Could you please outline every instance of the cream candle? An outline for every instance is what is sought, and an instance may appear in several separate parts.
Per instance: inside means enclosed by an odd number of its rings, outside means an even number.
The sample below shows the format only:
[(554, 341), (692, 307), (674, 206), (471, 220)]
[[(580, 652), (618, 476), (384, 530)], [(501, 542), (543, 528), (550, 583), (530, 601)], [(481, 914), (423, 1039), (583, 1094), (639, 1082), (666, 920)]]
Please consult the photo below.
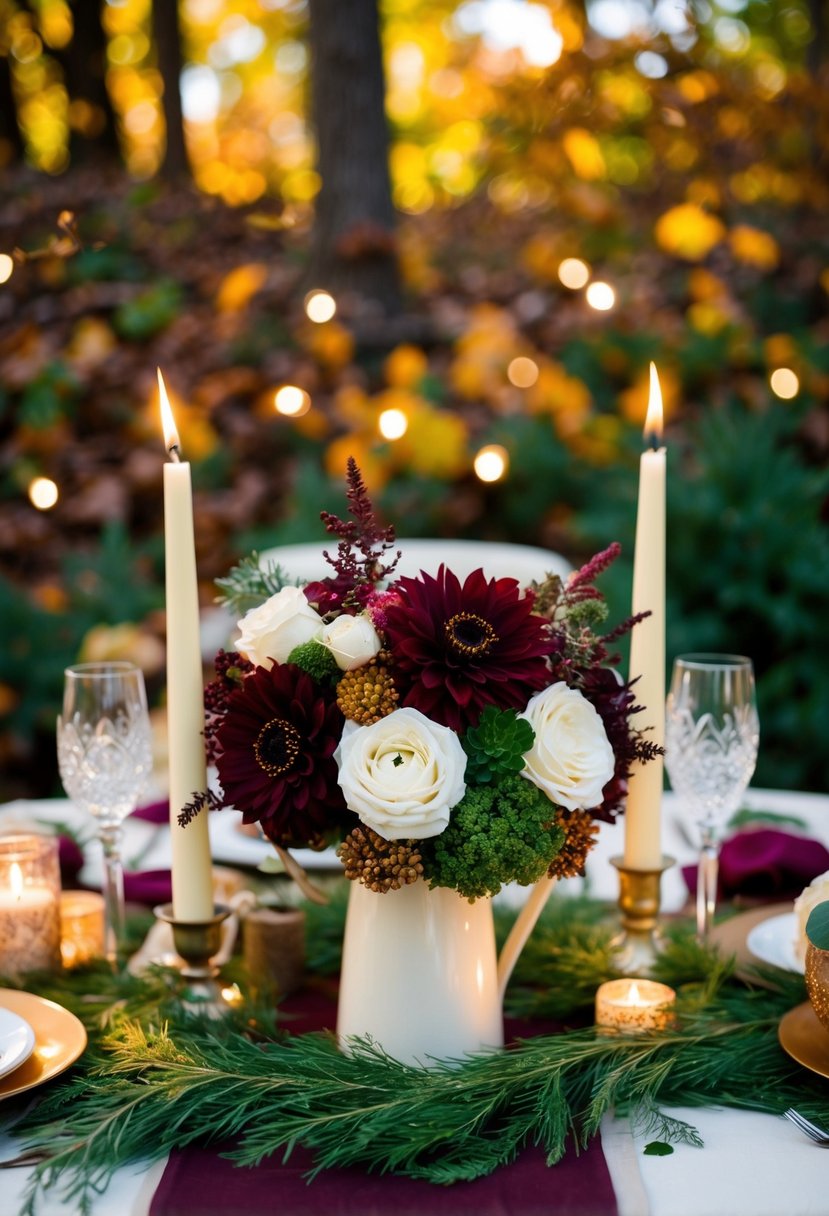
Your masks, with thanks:
[[(660, 746), (664, 744), (665, 688), (665, 546), (666, 450), (660, 444), (662, 429), (662, 396), (655, 364), (650, 364), (650, 393), (644, 435), (649, 447), (641, 456), (633, 576), (632, 614), (649, 611), (651, 615), (633, 628), (630, 653), (630, 678), (639, 677), (634, 687), (635, 700), (644, 710), (636, 717), (648, 740)], [(661, 755), (645, 764), (635, 763), (629, 785), (625, 819), (624, 865), (633, 870), (657, 870), (661, 864), (661, 810), (663, 779), (663, 761)]]
[(625, 978), (606, 982), (597, 989), (595, 1001), (595, 1018), (597, 1026), (623, 1031), (634, 1032), (667, 1028), (671, 1020), (676, 994), (672, 988), (658, 982), (640, 978), (633, 979)]
[(58, 903), (59, 881), (56, 839), (47, 837), (12, 835), (0, 840), (0, 974), (17, 977), (29, 971), (54, 969), (58, 964), (60, 936)]
[(212, 870), (206, 805), (185, 828), (177, 821), (182, 808), (196, 799), (206, 799), (207, 783), (203, 732), (204, 726), (203, 685), (190, 464), (180, 460), (178, 433), (160, 370), (158, 379), (165, 444), (171, 459), (164, 467), (164, 496), (167, 658), (167, 701), (173, 908), (176, 920), (201, 922), (213, 916)]

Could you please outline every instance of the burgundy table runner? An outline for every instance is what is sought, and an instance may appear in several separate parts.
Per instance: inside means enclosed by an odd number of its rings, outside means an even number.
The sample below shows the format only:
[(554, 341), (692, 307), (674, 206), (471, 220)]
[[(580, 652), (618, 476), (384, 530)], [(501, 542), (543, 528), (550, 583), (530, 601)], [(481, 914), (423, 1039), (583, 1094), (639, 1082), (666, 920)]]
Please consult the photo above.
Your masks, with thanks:
[[(355, 1168), (326, 1170), (309, 1183), (306, 1177), (313, 1163), (311, 1154), (298, 1146), (286, 1164), (276, 1156), (253, 1168), (238, 1167), (218, 1155), (221, 1148), (188, 1148), (172, 1152), (152, 1202), (149, 1216), (391, 1216), (617, 1216), (616, 1198), (598, 1137), (578, 1155), (572, 1147), (557, 1165), (548, 1169), (542, 1149), (526, 1149), (515, 1162), (487, 1177), (446, 1187), (393, 1175), (368, 1175)], [(331, 1026), (335, 1010), (335, 985), (317, 980), (285, 1004), (285, 1026), (295, 1034)], [(527, 1036), (552, 1029), (538, 1023), (506, 1022), (507, 1037)]]

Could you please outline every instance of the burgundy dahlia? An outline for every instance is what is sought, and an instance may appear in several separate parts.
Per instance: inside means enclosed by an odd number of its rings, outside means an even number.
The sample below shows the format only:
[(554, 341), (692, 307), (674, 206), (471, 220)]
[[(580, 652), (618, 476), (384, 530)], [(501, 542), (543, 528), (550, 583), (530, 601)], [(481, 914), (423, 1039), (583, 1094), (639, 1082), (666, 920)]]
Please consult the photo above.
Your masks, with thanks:
[(276, 664), (269, 670), (258, 666), (228, 698), (224, 720), (216, 731), (217, 765), (226, 803), (241, 811), (245, 823), (259, 822), (268, 838), (283, 847), (323, 847), (334, 830), (342, 824), (347, 810), (337, 780), (338, 769), (334, 758), (344, 721), (331, 692), (324, 696), (309, 676), (294, 664)]
[(533, 596), (522, 593), (517, 581), (511, 578), (487, 579), (481, 569), (469, 574), (462, 587), (458, 577), (441, 565), (436, 577), (421, 572), (420, 578), (399, 577), (394, 586), (401, 600), (386, 609), (386, 638), (392, 653), (395, 679), (402, 691), (401, 704), (414, 707), (436, 722), (460, 732), (476, 724), (485, 705), (523, 709), (531, 695), (549, 683), (547, 656), (554, 648), (545, 619), (533, 613)]

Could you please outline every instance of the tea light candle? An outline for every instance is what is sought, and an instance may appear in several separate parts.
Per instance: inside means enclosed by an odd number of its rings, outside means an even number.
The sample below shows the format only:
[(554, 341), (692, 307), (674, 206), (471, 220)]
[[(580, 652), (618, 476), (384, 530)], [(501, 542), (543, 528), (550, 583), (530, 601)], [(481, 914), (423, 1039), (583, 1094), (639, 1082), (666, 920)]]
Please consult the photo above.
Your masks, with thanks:
[(60, 901), (61, 953), (64, 968), (70, 968), (104, 955), (105, 914), (103, 897), (95, 892), (73, 890), (62, 892)]
[(676, 992), (667, 985), (641, 978), (622, 978), (604, 983), (597, 989), (595, 1004), (597, 1026), (631, 1032), (666, 1029), (672, 1017), (672, 1007), (676, 998)]
[(15, 835), (0, 839), (0, 973), (16, 978), (28, 971), (53, 969), (59, 962), (59, 912), (58, 907), (59, 877), (56, 840), (46, 837)]

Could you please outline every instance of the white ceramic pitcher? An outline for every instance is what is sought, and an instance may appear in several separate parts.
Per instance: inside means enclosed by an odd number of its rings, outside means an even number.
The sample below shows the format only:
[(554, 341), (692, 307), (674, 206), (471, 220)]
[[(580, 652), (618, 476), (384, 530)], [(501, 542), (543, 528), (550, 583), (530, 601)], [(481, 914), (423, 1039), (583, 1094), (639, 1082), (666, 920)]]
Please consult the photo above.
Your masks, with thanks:
[(389, 1055), (405, 1063), (428, 1066), (438, 1060), (458, 1059), (469, 1053), (504, 1046), (502, 1006), (504, 990), (515, 962), (551, 890), (554, 880), (543, 878), (534, 886), (498, 958), (496, 954), (491, 899), (478, 899), (473, 904), (449, 888), (431, 889), (423, 880), (380, 895), (355, 882), (351, 887), (345, 930), (336, 1034), (345, 1049), (351, 1036), (370, 1037)]

